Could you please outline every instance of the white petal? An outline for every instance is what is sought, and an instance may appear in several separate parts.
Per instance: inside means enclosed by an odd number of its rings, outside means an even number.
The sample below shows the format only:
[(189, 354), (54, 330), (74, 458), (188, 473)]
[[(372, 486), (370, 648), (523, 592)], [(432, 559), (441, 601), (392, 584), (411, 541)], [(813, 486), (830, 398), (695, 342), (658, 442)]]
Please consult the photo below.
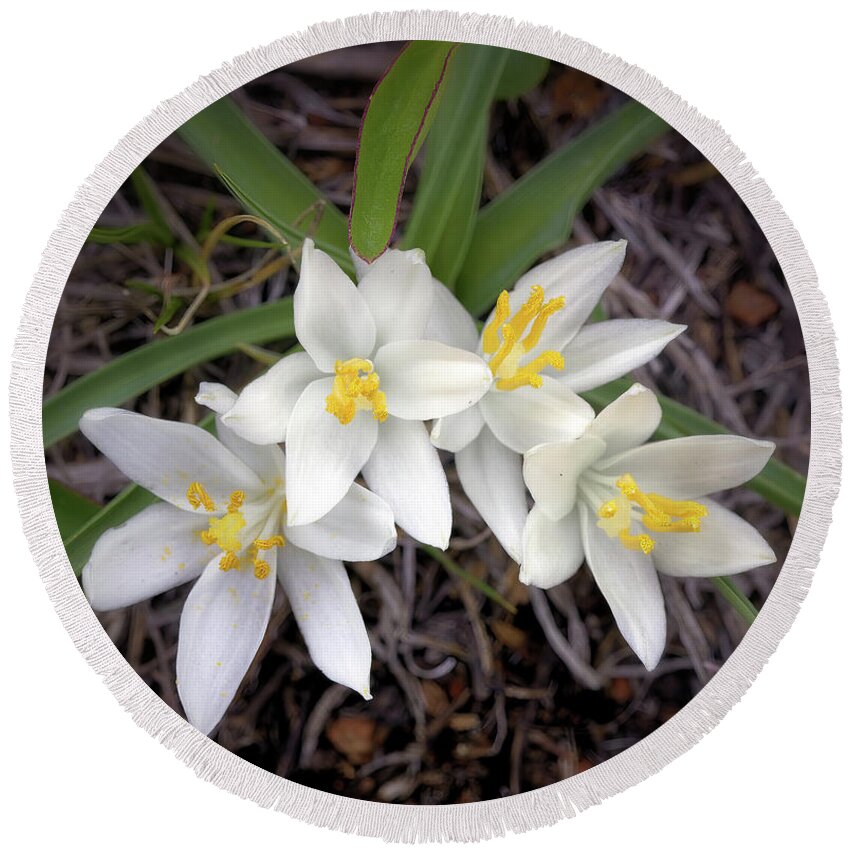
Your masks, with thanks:
[(296, 526), (287, 526), (284, 530), (286, 538), (300, 548), (323, 557), (353, 561), (366, 561), (383, 557), (396, 546), (396, 534), (393, 513), (385, 501), (361, 486), (353, 484), (342, 500), (323, 517), (313, 523)]
[(543, 376), (543, 384), (539, 389), (528, 386), (509, 391), (492, 390), (482, 399), (480, 407), (486, 422), (498, 439), (514, 451), (524, 453), (540, 443), (558, 442), (575, 439), (582, 434), (593, 418), (593, 411), (590, 405), (558, 381), (548, 376)]
[(352, 483), (371, 454), (377, 438), (378, 424), (368, 411), (360, 411), (349, 424), (343, 425), (325, 409), (326, 399), (331, 392), (334, 378), (326, 378), (311, 383), (296, 403), (288, 426), (286, 461), (286, 487), (289, 525), (302, 525), (314, 522), (326, 514), (347, 494)]
[(222, 418), (227, 427), (246, 440), (261, 445), (265, 445), (283, 442), (286, 436), (286, 429), (293, 409), (299, 397), (309, 384), (324, 375), (316, 367), (310, 355), (305, 352), (297, 352), (286, 356), (262, 375), (245, 386), (235, 402)]
[(652, 436), (659, 426), (663, 414), (655, 394), (637, 382), (600, 412), (588, 428), (587, 434), (603, 440), (606, 445), (606, 455), (611, 456), (643, 444)]
[(354, 249), (349, 246), (349, 255), (354, 266), (356, 278), (359, 283), (368, 272), (372, 264), (358, 255)]
[(440, 418), (468, 409), (486, 393), (492, 382), (492, 373), (484, 361), (474, 353), (429, 340), (409, 340), (390, 343), (379, 349), (375, 356), (375, 370), (380, 377), (380, 389), (386, 393), (388, 413), (403, 419), (424, 420)]
[(336, 360), (345, 360), (356, 357), (369, 357), (374, 348), (376, 331), (374, 321), (366, 303), (355, 285), (327, 254), (316, 248), (311, 239), (304, 239), (300, 277), (293, 298), (296, 337), (321, 371), (332, 374)]
[(596, 243), (575, 248), (533, 268), (521, 277), (511, 294), (511, 306), (515, 310), (528, 298), (532, 285), (542, 286), (547, 300), (560, 296), (565, 298), (565, 307), (549, 319), (536, 349), (540, 351), (550, 349), (561, 351), (585, 322), (599, 301), (603, 293), (619, 271), (625, 258), (626, 241)]
[(210, 559), (210, 550), (197, 535), (208, 527), (208, 517), (182, 511), (167, 503), (157, 503), (147, 508), (121, 525), (105, 532), (98, 540), (82, 573), (83, 588), (93, 609), (99, 611), (121, 608), (151, 597), (196, 578)]
[(205, 569), (188, 596), (181, 615), (176, 667), (178, 692), (189, 722), (205, 734), (209, 734), (224, 714), (256, 654), (267, 628), (275, 590), (275, 549), (264, 553), (264, 559), (271, 565), (271, 574), (263, 580), (255, 578), (252, 565), (246, 563), (241, 570), (222, 571), (218, 565), (220, 557), (216, 556)]
[(418, 339), (423, 336), (432, 306), (434, 288), (430, 272), (425, 262), (424, 254), (421, 250), (403, 251), (390, 249), (372, 263), (360, 282), (359, 291), (365, 300), (374, 319), (376, 328), (376, 347), (398, 340)]
[(544, 444), (532, 448), (525, 456), (523, 464), (523, 475), (525, 482), (537, 505), (550, 521), (556, 522), (574, 510), (579, 479), (583, 472), (604, 455), (606, 446), (602, 440), (592, 436), (583, 436), (577, 440), (564, 442)]
[(729, 435), (702, 435), (668, 440), (644, 445), (608, 459), (597, 466), (609, 474), (631, 473), (641, 489), (647, 492), (657, 492), (671, 499), (693, 499), (743, 484), (758, 474), (768, 461), (775, 447), (773, 443)]
[(735, 513), (710, 500), (703, 500), (710, 512), (701, 521), (701, 531), (697, 533), (673, 533), (652, 535), (656, 542), (653, 559), (658, 570), (669, 575), (705, 577), (730, 575), (775, 562), (776, 558), (771, 548), (755, 528)]
[(432, 278), (433, 299), (429, 318), (423, 337), (469, 351), (475, 351), (479, 341), (479, 334), (473, 317), (447, 287), (435, 278)]
[(229, 388), (223, 384), (208, 382), (201, 382), (195, 398), (196, 403), (200, 404), (220, 415), (227, 413), (232, 407), (236, 401), (237, 395)]
[(643, 319), (618, 319), (586, 325), (576, 334), (564, 350), (565, 368), (557, 377), (576, 392), (582, 392), (595, 388), (620, 377), (657, 356), (662, 349), (686, 329), (685, 325), (672, 324), (664, 321)]
[(538, 506), (534, 506), (530, 512), (523, 533), (523, 559), (519, 577), (523, 583), (545, 589), (553, 587), (571, 578), (584, 562), (584, 557), (577, 509), (556, 522), (551, 522)]
[(452, 512), (449, 491), (445, 473), (436, 449), (431, 445), (426, 427), (423, 422), (402, 420), (391, 416), (379, 427), (378, 439), (373, 453), (363, 469), (363, 475), (370, 489), (387, 502), (394, 514), (396, 523), (415, 539), (444, 550), (448, 545), (452, 527)]
[(225, 425), (219, 416), (216, 425), (218, 438), (233, 454), (253, 469), (268, 488), (282, 489), (285, 478), (285, 460), (283, 450), (277, 445), (258, 445), (242, 438)]
[(465, 493), (510, 557), (519, 564), (522, 558), (522, 535), (528, 512), (525, 488), (522, 477), (521, 457), (500, 443), (488, 428), (484, 428), (476, 439), (467, 447), (454, 456), (459, 479)]
[(663, 654), (666, 641), (666, 619), (663, 599), (652, 557), (637, 551), (626, 550), (616, 539), (610, 538), (595, 526), (595, 517), (584, 502), (579, 502), (582, 541), (588, 565), (600, 590), (607, 600), (619, 629), (627, 642), (649, 671), (654, 669)]
[(430, 436), (432, 444), (440, 449), (453, 452), (459, 451), (467, 446), (471, 441), (477, 437), (484, 425), (484, 420), (479, 405), (474, 405), (468, 409), (452, 415), (438, 419), (433, 424)]
[(367, 699), (371, 699), (369, 682), (371, 662), (371, 649), (367, 632), (345, 569), (340, 561), (323, 558), (300, 549), (292, 544), (281, 549), (278, 577), (285, 591), (314, 663), (328, 678), (353, 689)]
[(221, 511), (226, 507), (230, 493), (237, 489), (245, 491), (249, 499), (262, 493), (263, 485), (256, 473), (224, 447), (218, 440), (205, 430), (194, 425), (156, 419), (116, 408), (101, 408), (85, 412), (79, 424), (84, 435), (128, 477), (160, 498), (186, 510), (192, 510), (185, 493), (191, 483), (200, 482)]

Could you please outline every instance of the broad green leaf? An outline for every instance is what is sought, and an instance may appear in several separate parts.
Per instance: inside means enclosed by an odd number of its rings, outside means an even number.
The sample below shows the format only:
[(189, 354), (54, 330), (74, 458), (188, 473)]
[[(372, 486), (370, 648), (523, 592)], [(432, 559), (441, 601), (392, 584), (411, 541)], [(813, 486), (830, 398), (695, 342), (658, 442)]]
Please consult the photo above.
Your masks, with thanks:
[(358, 255), (369, 261), (379, 257), (388, 246), (395, 228), (398, 207), (409, 167), (428, 132), (434, 113), (433, 107), (440, 91), (454, 48), (452, 43), (431, 41), (412, 41), (406, 46), (374, 89), (362, 119), (355, 173), (355, 182), (350, 219), (350, 242)]
[(490, 107), (509, 54), (504, 49), (480, 45), (464, 44), (457, 48), (450, 64), (424, 154), (424, 164), (404, 238), (405, 247), (423, 249), (433, 275), (451, 288), (462, 264), (471, 240), (480, 201), (488, 138)]
[(544, 254), (563, 245), (569, 236), (574, 218), (594, 191), (622, 166), (645, 148), (648, 143), (669, 128), (658, 115), (633, 101), (598, 123), (561, 149), (551, 154), (479, 212), (468, 253), (456, 284), (457, 295), (473, 315), (479, 315), (493, 303), (502, 289), (510, 289), (522, 273)]
[[(331, 246), (345, 255), (348, 243), (346, 218), (310, 181), (307, 177), (266, 138), (229, 97), (223, 97), (183, 124), (178, 133), (213, 172), (226, 175), (228, 188), (238, 187), (240, 193), (236, 197), (247, 210), (268, 220), (281, 230), (297, 228), (296, 222), (306, 215), (309, 220), (311, 210), (317, 203), (325, 205), (315, 230), (315, 240), (323, 249)], [(286, 235), (294, 236), (294, 229)]]
[(501, 49), (507, 55), (504, 69), (496, 87), (495, 96), (497, 100), (508, 100), (517, 98), (539, 85), (545, 77), (549, 68), (550, 61), (543, 57), (520, 51)]
[[(806, 486), (806, 478), (780, 461), (772, 458), (761, 472), (745, 485), (788, 514), (799, 516), (802, 507)], [(658, 398), (664, 415), (661, 424), (653, 439), (665, 439), (702, 434), (725, 434), (730, 433), (726, 428), (684, 405), (660, 394)], [(616, 399), (631, 386), (632, 380), (620, 379), (581, 395), (598, 411)]]
[(294, 323), (291, 297), (286, 297), (274, 303), (239, 311), (198, 323), (179, 335), (150, 342), (114, 359), (99, 369), (75, 381), (47, 400), (43, 407), (43, 440), (46, 448), (75, 432), (81, 415), (90, 408), (120, 405), (196, 365), (207, 362), (235, 350), (241, 344), (261, 344), (294, 336)]
[(83, 525), (100, 510), (100, 506), (93, 501), (79, 494), (62, 483), (49, 479), (48, 484), (53, 508), (61, 536), (63, 540)]

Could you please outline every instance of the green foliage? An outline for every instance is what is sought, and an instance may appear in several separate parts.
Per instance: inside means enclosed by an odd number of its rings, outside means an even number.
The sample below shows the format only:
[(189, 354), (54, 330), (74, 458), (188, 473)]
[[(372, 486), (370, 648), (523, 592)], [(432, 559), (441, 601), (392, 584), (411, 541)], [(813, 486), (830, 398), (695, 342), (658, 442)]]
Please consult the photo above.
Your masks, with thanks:
[(89, 409), (123, 404), (155, 386), (193, 367), (234, 351), (241, 343), (260, 344), (294, 336), (294, 323), (291, 298), (284, 298), (277, 302), (235, 312), (199, 323), (179, 335), (151, 342), (116, 358), (101, 368), (73, 382), (46, 401), (43, 407), (43, 437), (46, 448), (75, 432), (82, 414)]
[(467, 255), (456, 284), (457, 295), (473, 315), (480, 315), (493, 303), (502, 289), (510, 289), (523, 272), (547, 252), (562, 246), (569, 236), (574, 218), (594, 191), (629, 160), (643, 151), (646, 145), (668, 129), (662, 119), (636, 102), (631, 102), (586, 131), (574, 141), (551, 154), (482, 209), (478, 216)]
[(347, 227), (344, 215), (326, 199), (307, 177), (270, 142), (244, 114), (228, 96), (215, 102), (183, 125), (178, 132), (210, 170), (219, 175), (227, 187), (240, 201), (246, 210), (266, 219), (294, 240), (300, 235), (295, 224), (316, 209), (321, 209), (321, 215), (315, 228), (314, 239), (324, 249), (331, 248), (347, 257)]
[(370, 261), (381, 255), (388, 246), (394, 232), (399, 202), (409, 167), (428, 133), (434, 114), (434, 109), (454, 48), (454, 44), (443, 42), (415, 41), (408, 44), (373, 91), (361, 124), (361, 133), (355, 172), (355, 186), (350, 219), (350, 237), (352, 248), (363, 258)]
[(479, 45), (462, 45), (457, 48), (444, 84), (442, 98), (426, 145), (424, 165), (414, 199), (413, 208), (405, 230), (404, 247), (423, 249), (433, 275), (451, 288), (466, 255), (480, 204), (489, 128), (490, 108), (507, 59), (506, 51), (497, 48)]
[(100, 506), (59, 482), (50, 479), (48, 482), (50, 495), (61, 537), (64, 539), (74, 533), (100, 510)]

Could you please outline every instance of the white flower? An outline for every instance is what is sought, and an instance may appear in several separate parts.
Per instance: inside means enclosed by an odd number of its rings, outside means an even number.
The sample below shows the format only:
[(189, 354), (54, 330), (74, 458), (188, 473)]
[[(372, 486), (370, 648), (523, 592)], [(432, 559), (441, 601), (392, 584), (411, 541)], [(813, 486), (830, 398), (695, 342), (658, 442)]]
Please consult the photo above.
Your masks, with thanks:
[(435, 293), (422, 251), (390, 251), (365, 269), (358, 287), (310, 239), (304, 241), (300, 279), (294, 295), (295, 330), (305, 352), (289, 355), (244, 389), (233, 408), (222, 419), (243, 438), (262, 445), (286, 441), (286, 466), (290, 525), (300, 525), (318, 520), (342, 498), (361, 469), (370, 488), (391, 506), (397, 523), (419, 541), (446, 548), (451, 530), (451, 509), (445, 473), (423, 422), (471, 408), (491, 386), (493, 374), (477, 354), (423, 338)]
[(585, 560), (606, 600), (625, 639), (648, 669), (654, 669), (664, 649), (666, 636), (665, 612), (656, 571), (669, 575), (709, 577), (733, 574), (773, 562), (776, 556), (760, 534), (741, 517), (704, 496), (745, 483), (761, 471), (774, 450), (774, 444), (730, 435), (694, 436), (645, 444), (661, 422), (661, 408), (653, 393), (637, 383), (600, 413), (579, 440), (539, 445), (525, 455), (523, 475), (535, 502), (524, 529), (521, 581), (546, 589), (569, 579)]
[(427, 335), (486, 356), (496, 379), (477, 406), (435, 422), (430, 438), (436, 447), (455, 452), (457, 470), (463, 489), (510, 556), (519, 563), (527, 506), (519, 456), (538, 444), (576, 439), (594, 417), (591, 407), (576, 394), (620, 377), (653, 358), (686, 327), (657, 320), (629, 319), (604, 321), (583, 326), (624, 261), (626, 242), (603, 242), (572, 249), (532, 269), (520, 278), (511, 294), (503, 290), (480, 336), (462, 305), (443, 287), (438, 285)]
[[(283, 453), (278, 446), (261, 447), (246, 442), (218, 423), (219, 440), (198, 426), (155, 419), (119, 409), (90, 409), (80, 421), (81, 430), (125, 475), (163, 500), (100, 537), (82, 574), (83, 587), (94, 610), (108, 610), (130, 605), (196, 578), (180, 619), (176, 685), (189, 721), (207, 735), (225, 712), (257, 651), (268, 624), (277, 578), (287, 595), (314, 662), (325, 675), (369, 698), (370, 644), (363, 620), (341, 560), (369, 560), (383, 556), (396, 545), (392, 511), (379, 497), (354, 484), (338, 505), (316, 524), (287, 527)], [(202, 385), (202, 400), (220, 412), (231, 405), (236, 397), (222, 386)]]

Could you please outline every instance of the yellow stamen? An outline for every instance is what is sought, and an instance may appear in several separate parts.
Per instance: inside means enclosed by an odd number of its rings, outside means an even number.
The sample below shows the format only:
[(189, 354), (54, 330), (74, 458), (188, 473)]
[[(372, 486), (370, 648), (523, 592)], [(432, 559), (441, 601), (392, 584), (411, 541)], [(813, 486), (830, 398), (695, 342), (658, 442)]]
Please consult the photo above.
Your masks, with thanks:
[(565, 299), (562, 295), (547, 302), (539, 312), (531, 329), (523, 340), (523, 344), (527, 352), (535, 347), (539, 342), (543, 331), (551, 316), (563, 309), (565, 305)]
[(618, 510), (617, 501), (611, 500), (600, 507), (597, 513), (598, 516), (603, 519), (609, 519), (616, 516)]
[(192, 482), (188, 487), (186, 495), (191, 507), (195, 510), (202, 506), (208, 512), (214, 512), (216, 509), (215, 503), (208, 494), (203, 485), (198, 482)]
[(548, 366), (562, 371), (564, 367), (564, 359), (562, 353), (550, 350), (542, 353), (529, 363), (521, 367), (517, 372), (526, 373), (537, 373)]
[(644, 555), (649, 555), (653, 550), (655, 546), (654, 540), (646, 534), (630, 535), (627, 530), (622, 530), (619, 535), (620, 542), (625, 548), (634, 551), (642, 551)]
[(269, 563), (259, 558), (255, 558), (253, 561), (254, 571), (254, 578), (261, 580), (266, 579), (270, 573), (270, 567)]
[(492, 354), (498, 349), (500, 344), (499, 333), (500, 328), (510, 315), (510, 301), (508, 292), (503, 290), (498, 297), (493, 317), (484, 330), (482, 336), (482, 346), (485, 353)]
[(346, 425), (352, 421), (359, 410), (372, 409), (373, 418), (380, 422), (386, 421), (388, 415), (385, 394), (379, 389), (380, 380), (371, 361), (360, 358), (353, 358), (347, 361), (337, 361), (335, 365), (336, 374), (331, 392), (326, 398), (326, 411), (336, 417), (341, 424)]
[[(644, 510), (639, 519), (647, 530), (657, 533), (697, 533), (701, 531), (701, 519), (709, 514), (705, 505), (692, 501), (677, 501), (656, 493), (643, 493), (632, 475), (626, 473), (616, 480), (616, 486), (622, 494), (619, 498), (627, 505), (632, 502)], [(604, 504), (597, 513), (602, 519), (596, 524), (612, 537), (616, 530), (623, 546), (633, 550), (639, 548), (647, 554), (654, 548), (654, 541), (647, 535), (629, 535), (630, 518), (623, 526), (615, 525), (611, 519), (614, 515), (608, 512), (611, 506), (617, 507), (618, 499)], [(640, 541), (645, 538), (648, 542), (649, 550)]]
[(502, 337), (502, 342), (499, 348), (491, 358), (488, 365), (493, 375), (497, 374), (499, 368), (505, 359), (510, 353), (516, 341), (516, 334), (513, 328), (510, 324), (504, 324), (501, 329)]
[(497, 389), (504, 391), (510, 391), (525, 386), (530, 386), (536, 388), (540, 388), (543, 383), (542, 377), (536, 374), (530, 373), (518, 373), (511, 377), (499, 379), (496, 383)]
[(258, 550), (268, 550), (274, 547), (282, 547), (286, 545), (285, 538), (281, 535), (275, 535), (267, 539), (255, 539), (253, 542), (253, 546)]
[(540, 313), (544, 303), (544, 291), (542, 287), (538, 285), (533, 285), (529, 296), (525, 303), (520, 307), (510, 321), (510, 324), (519, 338), (522, 335), (529, 323)]
[(231, 551), (226, 551), (219, 564), (219, 569), (226, 572), (234, 569), (237, 570), (241, 570), (241, 563), (239, 558)]
[(670, 515), (682, 517), (703, 517), (708, 515), (708, 510), (706, 506), (693, 501), (681, 501), (673, 500), (656, 493), (650, 493), (649, 497), (658, 508)]
[(246, 492), (239, 490), (231, 492), (227, 509), (229, 513), (235, 513), (240, 510), (244, 502)]

